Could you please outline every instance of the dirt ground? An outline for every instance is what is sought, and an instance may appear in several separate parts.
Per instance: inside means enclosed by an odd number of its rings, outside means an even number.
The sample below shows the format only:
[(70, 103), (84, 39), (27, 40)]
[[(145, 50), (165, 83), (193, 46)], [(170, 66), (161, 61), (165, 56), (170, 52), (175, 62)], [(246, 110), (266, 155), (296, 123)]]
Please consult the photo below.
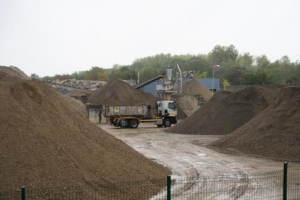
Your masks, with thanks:
[[(142, 124), (136, 129), (122, 129), (107, 125), (101, 125), (101, 128), (110, 134), (121, 140), (145, 156), (169, 168), (172, 172), (172, 178), (191, 177), (202, 177), (223, 176), (253, 174), (277, 171), (283, 169), (283, 163), (256, 157), (249, 157), (249, 156), (237, 153), (233, 154), (223, 154), (206, 147), (212, 142), (213, 142), (225, 136), (223, 135), (190, 135), (176, 134), (164, 132), (166, 128), (158, 128), (154, 125), (150, 124)], [(190, 192), (186, 190), (184, 184), (180, 184), (176, 186), (175, 192), (185, 190), (185, 199), (194, 199), (193, 192), (199, 188), (195, 185), (196, 188), (192, 188)], [(231, 185), (223, 191), (229, 191), (233, 190), (234, 185)], [(212, 196), (208, 199), (218, 199), (220, 196)], [(247, 182), (245, 188), (248, 188), (247, 184), (252, 184)], [(208, 186), (208, 190), (213, 189)], [(179, 200), (182, 196), (178, 196)]]
[(101, 128), (110, 134), (121, 140), (139, 152), (161, 164), (166, 166), (171, 169), (173, 176), (182, 176), (193, 177), (202, 176), (234, 174), (253, 173), (267, 172), (281, 170), (283, 165), (282, 162), (277, 162), (261, 158), (250, 157), (246, 155), (240, 154), (231, 155), (218, 152), (206, 147), (209, 144), (224, 136), (222, 135), (188, 135), (174, 134), (165, 132), (165, 128), (158, 128), (154, 125), (150, 124), (142, 124), (136, 129), (122, 129), (107, 125), (101, 125)]

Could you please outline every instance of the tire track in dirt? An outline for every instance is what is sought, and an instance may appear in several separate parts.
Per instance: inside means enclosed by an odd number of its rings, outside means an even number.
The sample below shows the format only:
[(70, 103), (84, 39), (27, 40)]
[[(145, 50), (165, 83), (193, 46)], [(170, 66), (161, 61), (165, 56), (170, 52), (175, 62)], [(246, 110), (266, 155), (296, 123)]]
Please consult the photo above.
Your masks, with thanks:
[[(281, 168), (282, 164), (271, 161), (243, 156), (236, 156), (223, 154), (210, 149), (206, 148), (207, 144), (219, 138), (215, 136), (184, 135), (174, 134), (164, 132), (165, 129), (158, 128), (153, 125), (141, 125), (136, 129), (122, 129), (106, 126), (107, 127), (100, 126), (105, 130), (147, 157), (161, 164), (170, 168), (172, 172), (172, 179), (177, 180), (172, 186), (172, 197), (180, 199), (184, 195), (185, 199), (194, 198), (196, 194), (199, 196), (204, 195), (202, 191), (210, 191), (212, 187), (216, 187), (210, 178), (217, 175), (226, 176), (231, 176), (233, 173), (235, 177), (240, 176), (240, 182), (235, 184), (225, 185), (213, 194), (206, 194), (209, 198), (214, 199), (220, 196), (225, 195), (232, 199), (238, 199), (248, 190), (249, 185), (248, 180), (244, 174), (262, 172), (273, 171)], [(164, 191), (156, 197), (162, 196), (167, 191)], [(222, 190), (231, 192), (222, 193)], [(251, 187), (253, 187), (251, 182)]]

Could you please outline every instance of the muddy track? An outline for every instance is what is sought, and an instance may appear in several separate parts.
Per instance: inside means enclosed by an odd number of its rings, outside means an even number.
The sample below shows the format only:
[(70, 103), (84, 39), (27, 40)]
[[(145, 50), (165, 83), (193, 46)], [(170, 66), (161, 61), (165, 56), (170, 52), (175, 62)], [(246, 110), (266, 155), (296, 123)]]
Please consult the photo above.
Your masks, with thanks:
[[(201, 195), (201, 191), (208, 190), (211, 188), (216, 187), (209, 177), (220, 176), (240, 176), (241, 180), (238, 184), (232, 184), (221, 186), (223, 191), (232, 191), (226, 194), (231, 199), (239, 199), (248, 190), (255, 190), (253, 182), (250, 184), (246, 174), (253, 173), (263, 173), (282, 169), (282, 163), (263, 159), (250, 157), (243, 155), (229, 155), (220, 153), (206, 147), (210, 143), (223, 136), (188, 135), (166, 133), (164, 128), (158, 128), (154, 125), (150, 124), (142, 124), (136, 129), (121, 129), (106, 125), (100, 127), (147, 157), (161, 164), (170, 168), (172, 172), (172, 179), (177, 180), (172, 187), (172, 197), (175, 199), (183, 196), (187, 199), (195, 197), (195, 195)], [(214, 199), (218, 196), (225, 194), (221, 192), (212, 193), (209, 198)]]

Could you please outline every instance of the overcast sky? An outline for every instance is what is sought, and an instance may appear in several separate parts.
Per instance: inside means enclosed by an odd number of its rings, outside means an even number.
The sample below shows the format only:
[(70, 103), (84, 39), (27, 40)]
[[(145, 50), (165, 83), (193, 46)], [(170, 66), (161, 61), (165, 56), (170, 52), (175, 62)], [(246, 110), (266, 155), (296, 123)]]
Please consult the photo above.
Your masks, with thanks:
[(53, 76), (57, 74), (70, 74), (76, 71), (90, 70), (93, 65), (104, 68), (112, 68), (113, 64), (129, 65), (136, 59), (162, 53), (178, 54), (207, 54), (217, 45), (227, 46), (233, 44), (240, 53), (248, 52), (252, 55), (257, 56), (265, 54), (272, 62), (286, 55), (294, 62), (300, 59), (300, 0), (294, 0), (167, 0), (39, 0), (0, 0), (0, 65), (8, 66), (13, 65), (21, 69), (29, 76), (33, 73), (43, 76)]

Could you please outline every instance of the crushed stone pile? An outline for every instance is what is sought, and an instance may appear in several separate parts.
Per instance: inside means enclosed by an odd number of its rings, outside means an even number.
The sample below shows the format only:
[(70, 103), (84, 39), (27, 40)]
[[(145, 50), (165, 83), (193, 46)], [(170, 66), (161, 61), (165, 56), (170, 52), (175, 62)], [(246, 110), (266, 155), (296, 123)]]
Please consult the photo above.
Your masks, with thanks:
[(243, 126), (210, 145), (213, 147), (222, 150), (227, 150), (245, 153), (247, 154), (265, 157), (280, 161), (290, 161), (300, 162), (300, 92), (300, 86), (291, 86), (282, 88), (278, 95), (274, 99), (274, 100), (270, 106), (261, 112), (255, 117)]
[[(96, 184), (100, 185), (120, 182), (137, 181), (143, 181), (151, 179), (160, 179), (171, 173), (169, 169), (158, 164), (140, 154), (120, 140), (110, 135), (83, 117), (66, 103), (57, 92), (45, 83), (35, 80), (23, 80), (9, 75), (5, 73), (0, 72), (0, 124), (1, 122), (0, 131), (0, 192), (18, 189), (22, 186), (29, 188), (87, 185)], [(152, 192), (154, 193), (158, 192), (156, 187)]]
[(106, 84), (106, 82), (105, 81), (87, 80), (82, 80), (70, 79), (60, 80), (56, 79), (58, 80), (47, 80), (46, 82), (51, 85), (58, 85), (66, 87), (78, 89), (83, 90), (96, 90), (100, 88)]
[(106, 106), (112, 106), (133, 105), (150, 104), (151, 106), (151, 111), (152, 115), (155, 114), (155, 105), (156, 101), (161, 100), (163, 100), (161, 98), (157, 97), (134, 88), (127, 83), (119, 79), (113, 79), (110, 81), (104, 86), (98, 90), (93, 92), (91, 95), (89, 95), (88, 99), (91, 104), (96, 104)]
[(193, 114), (179, 124), (165, 131), (169, 132), (185, 134), (217, 135), (225, 135), (235, 130), (243, 125), (256, 115), (263, 110), (272, 102), (273, 98), (277, 95), (280, 90), (280, 87), (272, 86), (253, 86), (240, 90), (234, 93), (226, 92), (219, 92), (215, 93), (213, 97)]
[(197, 95), (201, 95), (202, 98), (206, 101), (208, 101), (212, 96), (212, 92), (206, 87), (201, 83), (195, 79), (193, 79), (188, 81), (184, 83), (183, 82), (182, 89), (182, 93), (184, 94)]

